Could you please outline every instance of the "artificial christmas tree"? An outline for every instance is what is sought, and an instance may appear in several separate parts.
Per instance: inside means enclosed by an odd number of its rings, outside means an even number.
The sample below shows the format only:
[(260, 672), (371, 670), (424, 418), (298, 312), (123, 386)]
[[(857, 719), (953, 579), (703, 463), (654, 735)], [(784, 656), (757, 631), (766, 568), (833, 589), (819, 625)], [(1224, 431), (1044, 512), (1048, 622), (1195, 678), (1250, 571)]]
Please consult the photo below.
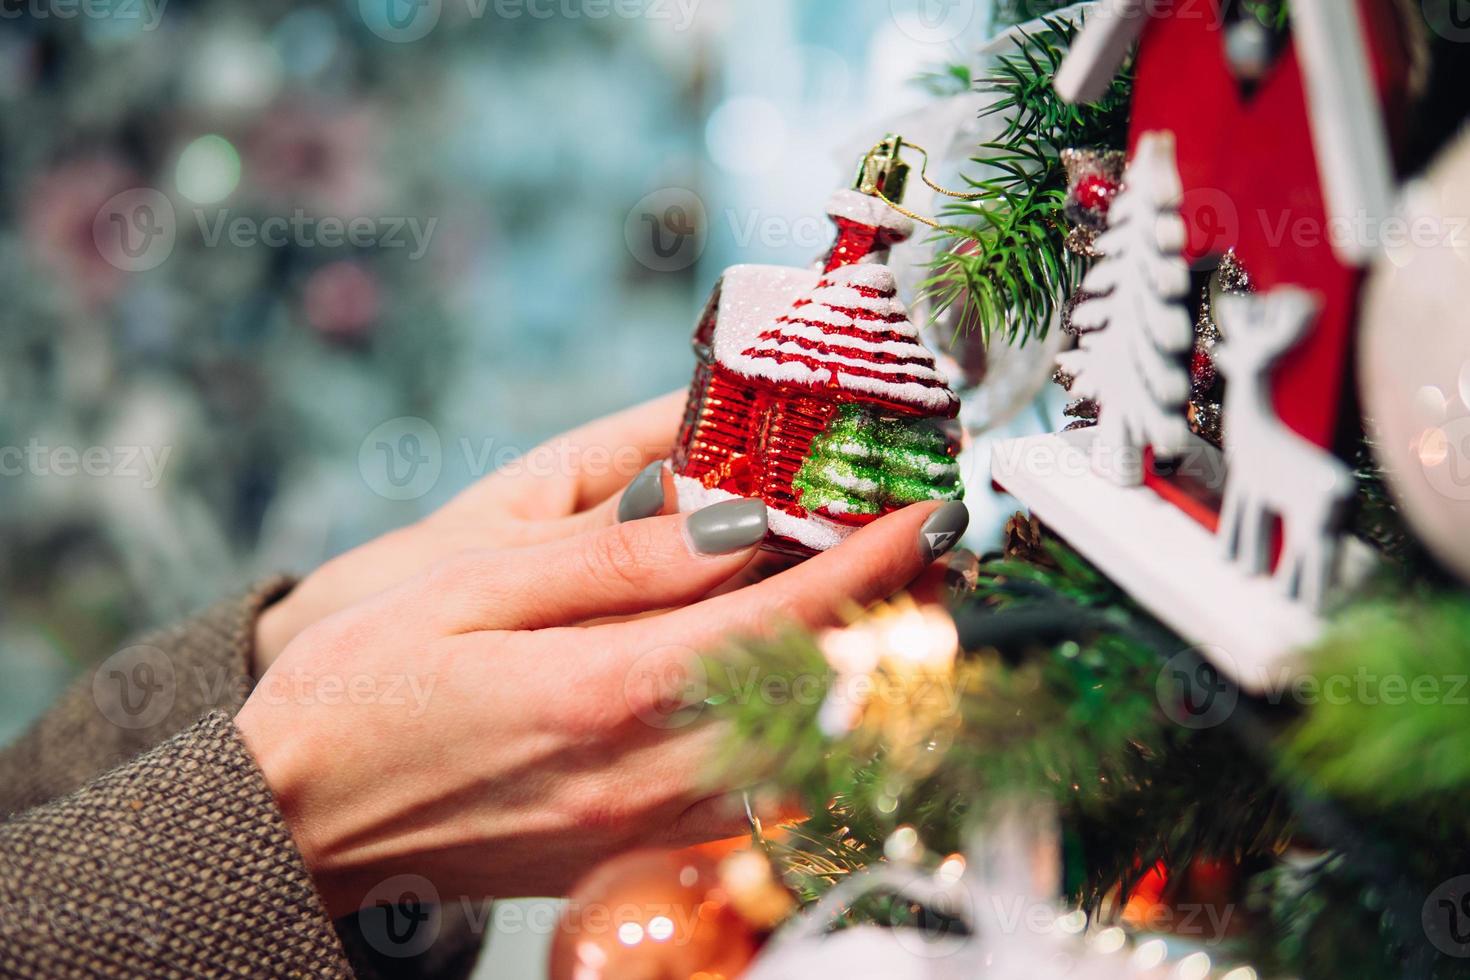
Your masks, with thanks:
[[(948, 634), (932, 608), (900, 630), (884, 610), (840, 630), (766, 638), (725, 654), (711, 706), (734, 726), (728, 769), (742, 785), (762, 775), (774, 794), (799, 794), (811, 819), (764, 844), (804, 897), (830, 896), (766, 950), (754, 975), (793, 978), (836, 968), (848, 975), (1045, 977), (1089, 974), (1090, 960), (1038, 961), (1052, 936), (1019, 936), (1016, 962), (1005, 958), (1011, 927), (952, 932), (978, 920), (945, 888), (972, 875), (973, 842), (996, 830), (995, 803), (1035, 792), (1060, 805), (1068, 913), (1056, 925), (1116, 951), (1142, 930), (1130, 962), (1174, 979), (1470, 977), (1464, 927), (1470, 850), (1460, 817), (1470, 792), (1464, 719), (1466, 592), (1415, 543), (1387, 490), (1394, 488), (1441, 558), (1462, 572), (1467, 432), (1463, 268), (1463, 145), (1425, 179), (1406, 186), (1404, 208), (1420, 229), (1444, 232), (1378, 255), (1367, 322), (1363, 397), (1370, 419), (1346, 410), (1344, 362), (1363, 241), (1262, 239), (1261, 221), (1329, 220), (1352, 204), (1383, 204), (1375, 97), (1393, 106), (1405, 80), (1397, 46), (1419, 17), (1413, 5), (1266, 0), (1205, 4), (1216, 17), (1191, 17), (1183, 6), (1103, 1), (1081, 52), (1097, 86), (1116, 96), (1131, 42), (1143, 34), (1132, 171), (1105, 216), (1120, 237), (1128, 234), (1130, 199), (1156, 201), (1132, 230), (1148, 248), (1099, 250), (1078, 326), (1082, 348), (1064, 360), (1097, 393), (1099, 419), (1165, 406), (1169, 442), (1186, 419), (1202, 434), (1172, 465), (1149, 466), (1142, 488), (1099, 479), (1088, 464), (1097, 431), (1059, 433), (993, 445), (993, 475), (1033, 512), (1013, 522), (1006, 559), (981, 567), (978, 588), (958, 601)], [(999, 92), (1025, 134), (980, 146), (976, 162), (1003, 160), (1016, 168), (967, 212), (964, 266), (942, 252), (944, 285), (992, 296), (986, 272), (1049, 289), (1001, 313), (977, 306), (984, 327), (1020, 337), (1044, 335), (1061, 300), (1058, 241), (1033, 236), (1029, 259), (1004, 235), (1014, 202), (1031, 193), (1054, 231), (1064, 211), (1053, 154), (1077, 116), (1053, 100), (1041, 75), (1070, 33), (1050, 20), (997, 75), (1026, 82)], [(1146, 176), (1157, 134), (1173, 133), (1182, 177)], [(825, 696), (770, 703), (741, 692), (792, 689), (811, 677), (826, 677)], [(1343, 441), (1370, 420), (1381, 439), (1338, 457), (1329, 420), (1343, 420)], [(1211, 223), (1208, 210), (1210, 187), (1226, 187), (1240, 222)], [(1368, 540), (1380, 554), (1372, 582), (1351, 583)], [(894, 688), (899, 664), (922, 664), (923, 687)], [(1156, 203), (1180, 199), (1189, 243)], [(1168, 376), (1160, 394), (1112, 381)], [(1026, 890), (1009, 885), (994, 901), (1022, 909)], [(844, 474), (846, 440), (820, 454)], [(1130, 15), (1122, 41), (1108, 35), (1109, 16)], [(1195, 332), (1173, 309), (1193, 297)], [(836, 916), (874, 926), (827, 932)], [(1470, 71), (1461, 43), (1438, 46)]]

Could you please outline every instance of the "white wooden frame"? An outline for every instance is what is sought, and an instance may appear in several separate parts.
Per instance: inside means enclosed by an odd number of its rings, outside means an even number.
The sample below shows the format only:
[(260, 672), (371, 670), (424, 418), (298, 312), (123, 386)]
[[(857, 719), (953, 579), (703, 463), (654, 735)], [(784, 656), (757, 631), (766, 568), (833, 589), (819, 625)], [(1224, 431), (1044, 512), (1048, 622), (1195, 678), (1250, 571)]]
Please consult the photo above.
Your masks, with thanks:
[[(1083, 429), (997, 443), (992, 453), (992, 481), (1019, 500), (1041, 521), (1248, 692), (1267, 696), (1294, 682), (1302, 672), (1301, 652), (1322, 637), (1326, 621), (1302, 604), (1284, 597), (1269, 576), (1253, 576), (1221, 558), (1216, 535), (1148, 488), (1122, 488), (1095, 474), (1091, 465), (1093, 430)], [(1220, 451), (1198, 438), (1180, 463), (1206, 481), (1223, 481), (1226, 463)], [(1347, 538), (1340, 574), (1344, 586), (1361, 583), (1376, 562), (1369, 548), (1354, 538)]]

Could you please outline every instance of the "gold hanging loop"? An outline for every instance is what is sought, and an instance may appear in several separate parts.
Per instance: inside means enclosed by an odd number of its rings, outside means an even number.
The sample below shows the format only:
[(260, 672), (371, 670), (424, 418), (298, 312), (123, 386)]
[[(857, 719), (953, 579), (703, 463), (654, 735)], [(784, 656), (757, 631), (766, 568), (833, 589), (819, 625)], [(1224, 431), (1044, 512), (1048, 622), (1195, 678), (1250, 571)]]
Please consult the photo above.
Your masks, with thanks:
[[(920, 171), (920, 178), (930, 189), (943, 196), (962, 201), (974, 201), (987, 197), (986, 192), (958, 192), (943, 187), (932, 180), (927, 173), (930, 157), (928, 151), (922, 147), (895, 136), (889, 136), (874, 146), (864, 157), (862, 173), (870, 173), (873, 169), (873, 158), (882, 153), (896, 159), (904, 146), (910, 147), (920, 153), (923, 159)], [(937, 221), (906, 208), (889, 196), (881, 179), (862, 189), (883, 201), (899, 213), (931, 228), (938, 229), (942, 227)]]

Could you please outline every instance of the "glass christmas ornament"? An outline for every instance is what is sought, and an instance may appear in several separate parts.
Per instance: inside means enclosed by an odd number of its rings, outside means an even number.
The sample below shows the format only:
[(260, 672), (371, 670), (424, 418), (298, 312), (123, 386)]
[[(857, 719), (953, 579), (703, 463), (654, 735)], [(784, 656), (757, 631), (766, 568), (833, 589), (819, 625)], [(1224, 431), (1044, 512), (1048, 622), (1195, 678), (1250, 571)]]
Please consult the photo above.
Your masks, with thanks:
[(671, 466), (682, 512), (734, 497), (761, 498), (769, 508), (768, 548), (804, 556), (830, 549), (863, 525), (895, 509), (922, 500), (959, 498), (958, 439), (944, 423), (958, 415), (959, 401), (911, 319), (886, 261), (890, 248), (911, 238), (915, 223), (896, 205), (908, 173), (899, 156), (904, 143), (892, 136), (865, 157), (853, 188), (837, 191), (827, 210), (838, 232), (823, 262), (811, 269), (742, 265), (727, 270), (715, 288), (693, 337), (697, 363), (685, 416)]

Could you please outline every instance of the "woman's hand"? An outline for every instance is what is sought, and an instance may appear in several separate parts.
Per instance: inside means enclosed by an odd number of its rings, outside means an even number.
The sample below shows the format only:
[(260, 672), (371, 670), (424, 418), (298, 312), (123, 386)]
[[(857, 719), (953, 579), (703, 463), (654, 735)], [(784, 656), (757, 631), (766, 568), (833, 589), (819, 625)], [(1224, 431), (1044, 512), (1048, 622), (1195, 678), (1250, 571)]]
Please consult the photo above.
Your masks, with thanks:
[[(351, 912), (383, 880), (405, 873), (427, 877), (444, 897), (558, 894), (598, 859), (641, 843), (685, 845), (737, 833), (742, 823), (722, 788), (707, 785), (710, 748), (724, 733), (678, 706), (701, 702), (695, 657), (728, 637), (794, 622), (816, 626), (836, 620), (844, 608), (886, 598), (919, 576), (965, 525), (963, 505), (920, 504), (877, 521), (831, 552), (735, 592), (703, 598), (749, 563), (766, 528), (764, 505), (736, 500), (696, 513), (617, 523), (605, 518), (505, 550), (471, 552), (440, 562), (414, 579), (309, 627), (289, 645), (240, 712), (236, 723), (275, 793), (332, 912)], [(552, 512), (593, 502), (590, 492), (564, 496)]]
[(622, 500), (622, 513), (614, 496), (648, 465), (669, 455), (687, 395), (676, 392), (629, 410), (615, 414), (546, 442), (512, 465), (477, 483), (430, 517), (377, 539), (326, 563), (262, 616), (257, 629), (254, 676), (261, 677), (289, 643), (307, 627), (359, 601), (405, 581), (443, 559), (467, 549), (515, 547), (564, 539), (588, 528), (659, 513), (663, 503), (658, 481), (641, 480)]

